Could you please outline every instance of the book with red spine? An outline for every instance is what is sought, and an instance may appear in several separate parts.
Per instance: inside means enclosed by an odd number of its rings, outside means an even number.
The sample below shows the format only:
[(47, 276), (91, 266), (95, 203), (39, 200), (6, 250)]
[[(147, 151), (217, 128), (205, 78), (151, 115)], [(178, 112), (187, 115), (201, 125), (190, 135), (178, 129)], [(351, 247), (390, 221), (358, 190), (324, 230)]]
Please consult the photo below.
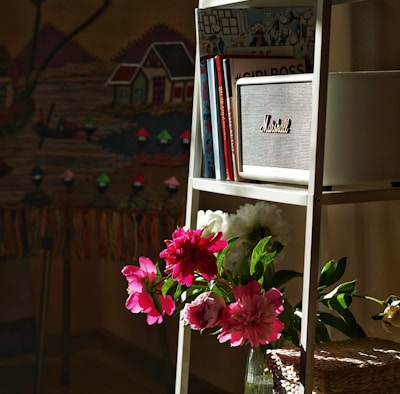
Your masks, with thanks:
[(215, 65), (217, 80), (217, 88), (220, 112), (220, 120), (224, 155), (226, 176), (226, 180), (235, 180), (234, 174), (232, 156), (231, 135), (228, 116), (226, 91), (225, 86), (222, 59), (230, 55), (219, 54), (215, 56)]

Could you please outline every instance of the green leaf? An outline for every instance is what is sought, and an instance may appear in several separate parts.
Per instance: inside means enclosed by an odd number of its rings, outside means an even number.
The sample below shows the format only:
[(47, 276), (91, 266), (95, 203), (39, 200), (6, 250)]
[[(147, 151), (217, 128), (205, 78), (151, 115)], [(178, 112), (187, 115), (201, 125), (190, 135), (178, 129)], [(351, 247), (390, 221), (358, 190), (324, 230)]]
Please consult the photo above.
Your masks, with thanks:
[(364, 331), (361, 327), (357, 322), (354, 316), (349, 309), (339, 309), (335, 311), (339, 314), (339, 316), (335, 316), (330, 313), (324, 312), (319, 312), (318, 315), (320, 320), (339, 331), (345, 335), (350, 338), (364, 338), (366, 335)]
[(182, 285), (178, 284), (175, 290), (174, 296), (173, 297), (175, 301), (179, 300), (180, 299), (183, 292), (183, 288)]
[(352, 280), (354, 281), (345, 282), (341, 284), (337, 287), (337, 291), (338, 293), (342, 293), (354, 295), (355, 294), (356, 280)]
[(262, 257), (260, 262), (256, 264), (255, 268), (255, 272), (253, 274), (255, 279), (262, 285), (264, 284), (264, 289), (267, 290), (272, 287), (271, 280), (275, 271), (274, 268), (273, 261), (275, 256), (275, 252), (268, 252)]
[(340, 294), (338, 294), (338, 296), (336, 298), (342, 308), (346, 309), (350, 307), (352, 300), (352, 296), (348, 294), (342, 293)]
[(191, 302), (202, 293), (200, 292), (198, 292), (194, 294), (189, 294), (182, 302), (177, 304), (175, 311), (175, 315), (176, 314), (181, 311), (186, 304)]
[(319, 312), (318, 314), (319, 318), (324, 324), (328, 325), (337, 330), (345, 335), (350, 338), (354, 338), (354, 334), (352, 329), (346, 322), (343, 318), (336, 316), (335, 316), (330, 313), (323, 312)]
[(222, 267), (225, 256), (232, 246), (234, 242), (239, 238), (237, 237), (231, 238), (228, 242), (227, 246), (222, 250), (217, 253), (217, 260), (216, 262), (217, 266), (217, 270), (218, 274), (221, 274), (222, 270)]
[(346, 264), (347, 260), (345, 256), (335, 263), (333, 260), (328, 261), (324, 266), (321, 271), (319, 282), (318, 286), (320, 287), (325, 286), (323, 287), (328, 287), (332, 285), (341, 279), (346, 269)]
[(153, 300), (155, 306), (157, 310), (161, 315), (163, 311), (162, 306), (157, 295), (153, 293), (152, 292), (151, 296)]
[(299, 277), (302, 277), (303, 275), (302, 273), (290, 270), (278, 270), (273, 276), (271, 282), (271, 287), (281, 288), (283, 285), (292, 279)]
[(275, 250), (274, 252), (267, 252), (261, 257), (261, 261), (264, 267), (266, 267), (270, 264), (271, 264), (274, 259), (276, 255), (276, 254)]
[(166, 280), (165, 280), (161, 289), (161, 292), (163, 296), (166, 296), (171, 287), (176, 283), (172, 278), (171, 274), (170, 276), (168, 276)]
[(363, 329), (357, 322), (354, 316), (350, 310), (346, 309), (341, 312), (342, 317), (344, 318), (346, 322), (349, 326), (351, 330), (353, 339), (354, 338), (362, 338), (367, 336)]
[(292, 306), (286, 298), (284, 300), (284, 309), (279, 316), (279, 320), (284, 323), (285, 327), (285, 329), (287, 329), (293, 325), (294, 315), (294, 311)]
[(327, 305), (329, 309), (334, 310), (336, 310), (347, 309), (348, 307), (351, 303), (352, 297), (346, 294), (341, 293), (327, 300), (329, 301), (324, 305)]
[[(256, 266), (258, 262), (262, 260), (263, 256), (266, 255), (265, 248), (267, 244), (268, 244), (271, 238), (272, 237), (268, 236), (260, 240), (254, 248), (251, 255), (250, 264), (250, 274), (254, 274), (255, 272)], [(270, 262), (273, 259), (269, 259)]]
[(212, 282), (210, 285), (210, 291), (214, 292), (215, 293), (220, 295), (224, 295), (224, 291), (219, 288), (221, 287), (219, 287), (217, 282)]
[(345, 282), (339, 285), (334, 289), (330, 292), (326, 294), (322, 294), (322, 299), (320, 300), (329, 300), (337, 297), (338, 294), (347, 294), (352, 296), (355, 294), (356, 280), (352, 280), (354, 281)]
[(400, 301), (400, 297), (394, 295), (390, 295), (385, 301), (386, 304), (389, 305), (398, 305), (398, 304)]
[(160, 267), (159, 261), (158, 263), (157, 261), (155, 265), (156, 267), (157, 276), (161, 277), (163, 276), (162, 269)]
[(337, 308), (336, 311), (343, 319), (349, 327), (350, 338), (361, 338), (367, 336), (362, 328), (357, 322), (354, 316), (350, 310), (348, 309)]
[(318, 343), (330, 342), (331, 340), (329, 333), (323, 321), (316, 319), (316, 333), (315, 342)]
[(332, 260), (330, 260), (324, 265), (321, 271), (318, 287), (325, 286), (327, 286), (327, 284), (326, 284), (328, 280), (334, 272), (335, 270), (335, 262)]
[(382, 320), (385, 316), (386, 314), (382, 312), (383, 313), (381, 313), (374, 315), (371, 316), (371, 319), (376, 320)]

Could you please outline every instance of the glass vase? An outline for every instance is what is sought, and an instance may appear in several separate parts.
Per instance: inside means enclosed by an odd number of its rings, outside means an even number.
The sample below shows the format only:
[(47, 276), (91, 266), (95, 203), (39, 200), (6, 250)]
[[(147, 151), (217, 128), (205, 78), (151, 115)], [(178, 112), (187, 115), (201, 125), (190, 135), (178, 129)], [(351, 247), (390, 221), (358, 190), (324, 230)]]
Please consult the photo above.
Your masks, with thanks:
[(262, 348), (250, 348), (248, 356), (245, 375), (244, 394), (273, 394), (273, 376), (272, 372), (266, 369), (265, 356), (265, 351), (262, 350)]

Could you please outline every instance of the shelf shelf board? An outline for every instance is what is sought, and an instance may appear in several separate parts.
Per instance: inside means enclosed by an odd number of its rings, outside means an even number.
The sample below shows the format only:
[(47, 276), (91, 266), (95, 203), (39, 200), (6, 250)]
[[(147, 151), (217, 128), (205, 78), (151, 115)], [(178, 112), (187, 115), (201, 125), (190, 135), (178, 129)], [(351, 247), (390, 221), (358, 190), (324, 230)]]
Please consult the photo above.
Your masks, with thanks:
[[(302, 206), (306, 206), (309, 193), (307, 186), (303, 186), (269, 183), (239, 182), (227, 181), (221, 181), (213, 179), (192, 177), (192, 188), (204, 192), (221, 194), (229, 196), (234, 196), (259, 200), (265, 200), (268, 195), (268, 201), (286, 204)], [(322, 205), (333, 205), (393, 200), (400, 200), (400, 187), (386, 188), (377, 187), (373, 188), (369, 188), (366, 186), (358, 186), (352, 188), (348, 186), (339, 190), (325, 191), (319, 199)], [(318, 195), (313, 197), (318, 199)]]
[(321, 200), (322, 204), (327, 205), (341, 204), (356, 203), (375, 202), (379, 201), (400, 200), (400, 187), (392, 187), (390, 188), (375, 188), (367, 189), (363, 188), (351, 190), (342, 190), (338, 191), (324, 192)]
[(270, 184), (264, 184), (246, 182), (220, 181), (214, 179), (200, 178), (192, 178), (192, 185), (194, 189), (205, 192), (222, 194), (230, 196), (235, 196), (260, 200), (265, 200), (266, 196), (268, 196), (268, 201), (273, 202), (278, 202), (287, 204), (305, 206), (307, 203), (307, 198), (308, 192), (307, 188), (299, 186)]

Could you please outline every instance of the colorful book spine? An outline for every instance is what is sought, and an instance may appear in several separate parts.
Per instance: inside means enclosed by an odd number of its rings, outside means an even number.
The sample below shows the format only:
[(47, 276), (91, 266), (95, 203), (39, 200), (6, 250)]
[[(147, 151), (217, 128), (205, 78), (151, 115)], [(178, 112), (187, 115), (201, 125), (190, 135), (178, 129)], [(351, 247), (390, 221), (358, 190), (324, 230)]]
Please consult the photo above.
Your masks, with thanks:
[(211, 120), (208, 79), (207, 72), (207, 57), (203, 57), (200, 61), (200, 92), (201, 96), (200, 119), (202, 139), (203, 159), (203, 176), (206, 178), (215, 178), (215, 166)]
[(207, 59), (207, 70), (209, 94), (210, 107), (213, 150), (214, 154), (215, 174), (215, 179), (222, 180), (226, 179), (226, 174), (224, 154), (223, 141), (221, 129), (220, 109), (219, 102), (216, 73), (215, 64), (215, 60), (214, 57)]
[(230, 64), (229, 59), (225, 58), (223, 61), (223, 69), (225, 88), (226, 94), (227, 112), (229, 127), (231, 143), (232, 162), (233, 168), (233, 175), (235, 181), (241, 181), (244, 179), (240, 177), (238, 167), (237, 139), (233, 122), (233, 112), (236, 110), (233, 108), (236, 104), (233, 98), (233, 88), (231, 79)]
[(223, 146), (225, 162), (226, 178), (228, 180), (234, 180), (233, 164), (232, 159), (231, 140), (231, 136), (229, 124), (227, 105), (227, 100), (225, 88), (222, 60), (224, 55), (217, 55), (215, 58), (215, 65), (217, 77), (217, 85), (219, 102), (220, 110), (221, 126), (221, 130), (223, 141)]

